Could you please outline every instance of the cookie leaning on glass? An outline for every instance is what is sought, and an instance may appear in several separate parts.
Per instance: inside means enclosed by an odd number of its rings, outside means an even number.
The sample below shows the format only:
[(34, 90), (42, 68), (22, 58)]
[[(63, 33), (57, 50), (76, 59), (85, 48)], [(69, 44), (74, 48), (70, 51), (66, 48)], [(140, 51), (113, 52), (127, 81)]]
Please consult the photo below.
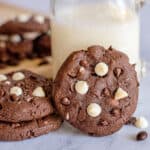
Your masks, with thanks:
[(138, 95), (138, 86), (139, 86), (135, 69), (133, 65), (129, 64), (129, 59), (124, 53), (117, 51), (112, 48), (106, 49), (100, 46), (90, 46), (87, 51), (82, 50), (72, 53), (67, 59), (61, 67), (58, 73), (54, 82), (53, 95), (56, 107), (61, 116), (71, 124), (82, 131), (91, 135), (99, 136), (103, 136), (111, 134), (119, 130), (126, 122), (131, 116), (135, 110), (137, 105)]

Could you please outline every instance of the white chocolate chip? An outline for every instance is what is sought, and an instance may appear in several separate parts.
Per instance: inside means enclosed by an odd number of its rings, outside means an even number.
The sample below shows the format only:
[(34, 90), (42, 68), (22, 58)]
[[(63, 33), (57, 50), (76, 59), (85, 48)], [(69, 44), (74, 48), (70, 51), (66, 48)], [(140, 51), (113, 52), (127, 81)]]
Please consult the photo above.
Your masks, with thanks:
[(144, 117), (140, 117), (136, 119), (135, 126), (138, 128), (144, 129), (148, 127), (148, 122)]
[(26, 32), (28, 33), (24, 33), (23, 37), (25, 37), (23, 38), (29, 40), (33, 40), (36, 39), (39, 35), (41, 33), (35, 32)]
[(7, 76), (3, 74), (0, 74), (0, 81), (4, 81), (7, 80)]
[(22, 14), (18, 16), (17, 15), (17, 20), (22, 23), (26, 22), (32, 17), (30, 15), (26, 14)]
[(42, 87), (36, 87), (38, 88), (34, 89), (33, 94), (32, 92), (33, 96), (40, 97), (45, 97), (45, 93)]
[(102, 110), (100, 105), (99, 105), (95, 103), (92, 103), (88, 105), (87, 110), (88, 115), (92, 117), (96, 117), (100, 115)]
[(9, 37), (6, 35), (0, 35), (0, 41), (8, 41)]
[(34, 16), (34, 20), (37, 22), (41, 24), (43, 24), (45, 20), (44, 16), (38, 15), (39, 16)]
[(115, 98), (114, 96), (115, 100), (118, 100), (128, 97), (128, 93), (121, 88), (118, 88), (115, 94)]
[(17, 35), (13, 35), (9, 37), (11, 38), (9, 40), (14, 43), (18, 43), (21, 42), (21, 37), (20, 36), (16, 34)]
[(13, 74), (12, 79), (16, 81), (22, 80), (26, 77), (25, 76), (22, 72), (17, 72)]
[(80, 67), (79, 72), (80, 73), (84, 73), (85, 72), (85, 68), (84, 67)]
[(95, 67), (95, 73), (99, 76), (103, 77), (104, 76), (108, 73), (108, 65), (106, 63), (102, 62), (98, 63)]
[(9, 81), (5, 81), (5, 84), (10, 85), (12, 83)]
[(0, 43), (0, 47), (3, 48), (7, 47), (6, 46), (6, 43), (1, 41)]
[(83, 95), (87, 93), (89, 88), (89, 87), (86, 81), (77, 81), (77, 83), (75, 85), (75, 89), (78, 93)]
[(14, 95), (18, 96), (22, 95), (23, 92), (21, 88), (17, 86), (15, 86), (10, 89), (10, 94), (14, 94)]

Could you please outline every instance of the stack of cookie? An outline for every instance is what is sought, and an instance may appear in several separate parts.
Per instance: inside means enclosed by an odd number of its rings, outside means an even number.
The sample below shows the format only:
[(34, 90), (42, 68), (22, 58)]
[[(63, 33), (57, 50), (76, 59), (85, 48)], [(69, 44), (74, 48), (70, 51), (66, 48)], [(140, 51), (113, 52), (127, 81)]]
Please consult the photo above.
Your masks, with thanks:
[(30, 58), (31, 59), (40, 57), (50, 56), (51, 52), (50, 39), (50, 20), (47, 18), (43, 16), (39, 15), (31, 15), (23, 14), (19, 16), (18, 16), (14, 19), (6, 22), (0, 26), (0, 65), (1, 67), (5, 67), (5, 65), (16, 65), (20, 62), (19, 61), (26, 58)]
[(29, 138), (38, 136), (49, 132), (55, 130), (59, 128), (62, 122), (62, 119), (58, 116), (53, 107), (51, 101), (52, 97), (51, 93), (52, 89), (52, 81), (47, 79), (46, 78), (31, 72), (24, 70), (22, 70), (18, 72), (14, 72), (7, 74), (1, 74), (0, 77), (0, 133), (0, 140), (21, 140)]
[(86, 133), (91, 135), (102, 136), (111, 134), (119, 130), (130, 118), (135, 110), (137, 105), (138, 95), (138, 87), (139, 85), (135, 69), (135, 65), (130, 65), (128, 57), (124, 53), (117, 51), (112, 48), (106, 49), (100, 46), (91, 46), (85, 51), (83, 50), (72, 53), (64, 63), (60, 69), (56, 77), (54, 84), (53, 92), (53, 96), (57, 109), (61, 116), (75, 127)]

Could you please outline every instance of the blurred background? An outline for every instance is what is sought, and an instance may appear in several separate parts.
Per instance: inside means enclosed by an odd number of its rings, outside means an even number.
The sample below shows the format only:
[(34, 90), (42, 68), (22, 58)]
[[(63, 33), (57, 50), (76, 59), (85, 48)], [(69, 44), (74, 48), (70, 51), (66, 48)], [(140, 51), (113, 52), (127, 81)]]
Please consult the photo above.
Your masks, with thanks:
[[(147, 5), (142, 8), (140, 13), (141, 17), (141, 52), (142, 58), (146, 59), (146, 60), (150, 59), (150, 55), (148, 55), (150, 47), (150, 5)], [(5, 3), (6, 3), (19, 6), (25, 8), (31, 9), (37, 12), (43, 13), (44, 14), (49, 15), (49, 12), (50, 0), (43, 0), (45, 1), (39, 0), (0, 0), (0, 2)]]

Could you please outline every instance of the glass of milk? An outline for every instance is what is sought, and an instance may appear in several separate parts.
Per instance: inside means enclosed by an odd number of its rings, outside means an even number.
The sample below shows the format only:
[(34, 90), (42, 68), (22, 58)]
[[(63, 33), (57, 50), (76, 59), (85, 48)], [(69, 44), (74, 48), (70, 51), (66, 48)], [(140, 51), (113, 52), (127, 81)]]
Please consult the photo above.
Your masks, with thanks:
[(111, 46), (116, 49), (122, 51), (128, 55), (132, 64), (139, 64), (140, 56), (140, 25), (139, 20), (137, 0), (51, 0), (51, 25), (52, 45), (53, 67), (53, 76), (54, 78), (58, 70), (64, 61), (70, 53), (76, 50), (87, 49), (88, 46), (95, 45), (101, 45), (107, 48)]

